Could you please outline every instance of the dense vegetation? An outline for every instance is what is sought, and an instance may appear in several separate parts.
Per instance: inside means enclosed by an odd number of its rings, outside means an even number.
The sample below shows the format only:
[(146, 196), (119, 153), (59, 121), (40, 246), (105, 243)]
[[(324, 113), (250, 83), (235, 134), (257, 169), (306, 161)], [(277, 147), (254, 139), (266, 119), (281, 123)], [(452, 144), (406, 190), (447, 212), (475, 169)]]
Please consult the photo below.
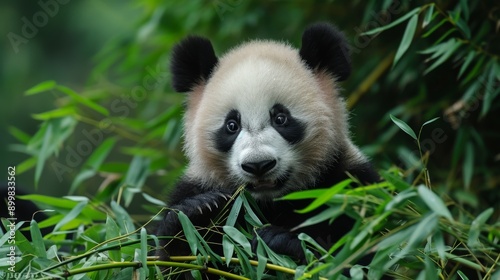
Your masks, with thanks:
[[(498, 115), (500, 110), (500, 4), (495, 1), (365, 1), (223, 1), (149, 1), (129, 4), (140, 6), (140, 21), (133, 27), (136, 32), (113, 37), (93, 58), (95, 64), (84, 85), (70, 87), (53, 78), (25, 88), (26, 102), (41, 96), (52, 101), (53, 107), (46, 111), (29, 112), (40, 125), (34, 132), (10, 125), (9, 132), (16, 139), (9, 149), (25, 155), (24, 160), (15, 163), (16, 175), (33, 174), (33, 183), (41, 194), (49, 188), (63, 188), (67, 196), (62, 198), (35, 194), (16, 197), (36, 202), (42, 209), (51, 209), (46, 220), (17, 223), (19, 229), (30, 227), (24, 234), (17, 230), (15, 237), (17, 253), (15, 272), (49, 278), (93, 279), (162, 277), (160, 271), (165, 269), (172, 275), (191, 269), (196, 277), (203, 271), (236, 278), (242, 275), (254, 279), (266, 277), (338, 278), (346, 267), (351, 279), (378, 278), (384, 273), (403, 279), (500, 279), (500, 159)], [(182, 171), (185, 163), (181, 148), (182, 95), (172, 92), (167, 65), (171, 47), (188, 33), (196, 33), (211, 38), (219, 55), (237, 43), (254, 38), (286, 39), (298, 47), (303, 28), (314, 21), (329, 21), (337, 24), (351, 41), (354, 73), (342, 86), (352, 113), (352, 129), (356, 141), (373, 160), (385, 181), (377, 185), (363, 186), (349, 180), (325, 190), (292, 194), (284, 199), (313, 198), (314, 202), (304, 212), (327, 203), (329, 210), (315, 220), (333, 219), (343, 212), (358, 220), (352, 231), (331, 248), (321, 248), (306, 236), (301, 236), (308, 250), (320, 250), (324, 258), (308, 253), (308, 265), (298, 265), (272, 252), (262, 242), (255, 254), (249, 248), (249, 232), (235, 226), (234, 220), (221, 218), (221, 232), (229, 233), (223, 238), (224, 255), (215, 254), (187, 220), (182, 222), (195, 257), (178, 256), (165, 263), (149, 257), (159, 239), (148, 231), (164, 206), (163, 199)], [(250, 225), (262, 225), (250, 198), (242, 192), (234, 196), (235, 206), (227, 211), (245, 211)], [(375, 253), (370, 267), (348, 264), (369, 252)], [(8, 254), (9, 231), (0, 238), (2, 256)], [(8, 271), (9, 266), (6, 258), (0, 264), (0, 269)]]

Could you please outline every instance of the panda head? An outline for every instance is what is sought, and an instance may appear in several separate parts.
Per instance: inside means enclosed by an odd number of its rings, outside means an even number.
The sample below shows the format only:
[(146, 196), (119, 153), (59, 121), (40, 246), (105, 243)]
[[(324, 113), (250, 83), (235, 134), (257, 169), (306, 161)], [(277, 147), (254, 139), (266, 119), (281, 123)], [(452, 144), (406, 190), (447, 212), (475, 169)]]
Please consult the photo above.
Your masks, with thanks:
[(303, 34), (301, 50), (297, 50), (284, 43), (269, 41), (250, 41), (233, 49), (218, 59), (209, 40), (191, 35), (174, 47), (171, 65), (174, 89), (180, 92), (189, 92), (184, 122), (185, 151), (189, 160), (186, 176), (203, 184), (207, 188), (233, 188), (243, 185), (258, 199), (274, 198), (290, 192), (311, 186), (322, 171), (336, 163), (339, 154), (347, 152), (352, 145), (349, 139), (344, 100), (338, 95), (337, 82), (346, 79), (350, 73), (350, 62), (347, 45), (342, 33), (329, 24), (318, 24), (310, 26)]

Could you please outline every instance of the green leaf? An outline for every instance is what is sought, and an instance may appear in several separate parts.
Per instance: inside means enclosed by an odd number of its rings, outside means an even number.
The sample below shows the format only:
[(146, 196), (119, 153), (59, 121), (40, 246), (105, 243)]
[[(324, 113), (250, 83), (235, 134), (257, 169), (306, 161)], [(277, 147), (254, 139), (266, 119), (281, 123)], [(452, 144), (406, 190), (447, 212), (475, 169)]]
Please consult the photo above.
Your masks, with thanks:
[(36, 94), (50, 90), (54, 89), (57, 85), (55, 81), (51, 80), (47, 81), (45, 81), (36, 85), (25, 92), (26, 95), (32, 95)]
[(226, 221), (226, 225), (231, 226), (235, 226), (237, 220), (239, 216), (240, 211), (243, 204), (243, 202), (241, 196), (241, 195), (235, 199), (230, 212)]
[(461, 44), (459, 40), (458, 42), (457, 40), (453, 38), (439, 45), (440, 49), (432, 56), (436, 57), (440, 55), (439, 59), (438, 59), (429, 67), (424, 71), (425, 76), (426, 75), (444, 62), (450, 57)]
[(129, 206), (135, 194), (140, 192), (149, 174), (149, 169), (151, 161), (149, 158), (139, 157), (141, 156), (137, 156), (133, 158), (126, 175), (122, 183), (126, 186), (124, 194), (123, 194), (125, 206)]
[(465, 146), (465, 152), (463, 164), (462, 169), (463, 178), (464, 184), (466, 189), (469, 189), (472, 179), (474, 171), (474, 148), (472, 143), (468, 142)]
[(469, 27), (465, 21), (463, 19), (459, 18), (456, 23), (457, 27), (461, 30), (467, 40), (470, 40), (471, 36), (471, 32)]
[(428, 8), (428, 9), (424, 17), (422, 24), (422, 28), (424, 29), (432, 20), (438, 13), (435, 13), (434, 15), (434, 4), (431, 4)]
[(442, 199), (429, 189), (425, 186), (421, 185), (418, 188), (418, 194), (430, 209), (437, 214), (446, 218), (450, 221), (454, 221), (451, 214), (446, 206), (442, 200)]
[(437, 231), (434, 235), (433, 238), (436, 250), (441, 260), (445, 260), (446, 256), (446, 248), (445, 243), (442, 232), (441, 231)]
[(227, 235), (223, 235), (222, 246), (223, 244), (223, 254), (226, 260), (226, 266), (230, 267), (229, 266), (234, 253), (234, 245), (231, 241), (229, 237)]
[(421, 127), (423, 127), (439, 119), (439, 117), (434, 118), (432, 119), (427, 121), (423, 124), (422, 125)]
[(300, 228), (305, 227), (323, 222), (323, 221), (331, 219), (332, 220), (336, 218), (342, 214), (343, 212), (343, 208), (339, 205), (335, 205), (331, 207), (329, 207), (320, 213), (306, 220), (292, 229), (291, 231), (294, 231)]
[(390, 115), (391, 120), (401, 129), (406, 133), (412, 137), (413, 139), (417, 140), (417, 137), (414, 131), (403, 121), (392, 115)]
[(42, 173), (42, 171), (46, 161), (50, 155), (51, 153), (50, 145), (53, 143), (52, 135), (53, 125), (50, 123), (48, 123), (47, 127), (43, 136), (42, 145), (37, 158), (37, 164), (35, 170), (35, 186), (38, 186), (38, 183)]
[(134, 231), (135, 227), (132, 219), (126, 210), (122, 207), (115, 201), (111, 201), (111, 207), (115, 216), (115, 217), (119, 217), (116, 221), (121, 230), (121, 234), (127, 234)]
[[(120, 230), (118, 226), (114, 220), (108, 215), (106, 219), (106, 231), (105, 238), (106, 240), (110, 240), (119, 236), (120, 236)], [(116, 261), (121, 261), (121, 255), (119, 251), (119, 250), (110, 249), (109, 251), (108, 249), (108, 254), (111, 260)], [(110, 245), (118, 243), (116, 241), (110, 244)]]
[(383, 178), (393, 186), (395, 187), (398, 192), (402, 192), (403, 191), (411, 188), (411, 185), (402, 179), (401, 178), (400, 176), (397, 176), (389, 172), (385, 171), (381, 171), (381, 174)]
[(417, 193), (413, 190), (415, 189), (407, 189), (399, 193), (390, 200), (385, 206), (385, 211), (389, 211), (397, 207), (402, 203), (407, 201), (408, 199), (412, 197), (417, 196)]
[(77, 93), (71, 89), (67, 87), (59, 85), (55, 87), (61, 92), (67, 95), (73, 99), (75, 101), (92, 109), (100, 113), (105, 116), (109, 116), (109, 111), (105, 108), (97, 104), (89, 99), (82, 96)]
[(72, 116), (76, 115), (76, 111), (74, 107), (64, 107), (38, 114), (32, 114), (32, 118), (39, 120), (46, 120), (63, 117), (68, 116)]
[(78, 203), (67, 215), (57, 223), (54, 229), (54, 231), (56, 231), (69, 222), (73, 220), (80, 215), (80, 214), (84, 208), (88, 203), (88, 201), (83, 201), (79, 203)]
[(84, 164), (85, 167), (88, 167), (94, 170), (94, 171), (98, 171), (100, 167), (109, 154), (116, 143), (117, 142), (116, 138), (107, 138), (107, 139), (103, 141), (100, 145), (92, 154), (87, 160)]
[(317, 208), (321, 206), (331, 199), (335, 194), (337, 194), (348, 186), (352, 183), (352, 180), (348, 179), (337, 184), (329, 189), (322, 195), (313, 200), (306, 208), (300, 210), (296, 210), (297, 213), (306, 213), (312, 211)]
[[(60, 209), (65, 211), (61, 212), (68, 212), (66, 210), (70, 210), (76, 207), (79, 202), (71, 200), (67, 198), (58, 198), (49, 196), (33, 194), (28, 195), (24, 195), (18, 196), (20, 199), (27, 200), (44, 205), (51, 207), (48, 208)], [(94, 209), (91, 205), (87, 205), (82, 212), (84, 216), (89, 218), (89, 220), (102, 220), (106, 219), (106, 214), (99, 210)], [(87, 198), (82, 198), (81, 202), (82, 201)]]
[(411, 235), (405, 241), (405, 246), (399, 253), (395, 253), (391, 260), (382, 265), (384, 265), (384, 270), (387, 270), (400, 260), (401, 258), (405, 257), (408, 253), (412, 251), (433, 232), (435, 231), (438, 226), (438, 222), (437, 215), (434, 213), (426, 216), (420, 221), (416, 224), (408, 228), (407, 229)]
[[(469, 279), (462, 271), (458, 270), (457, 273), (460, 277), (462, 280), (469, 280)], [(494, 279), (493, 277), (492, 279)]]
[(196, 236), (196, 230), (187, 216), (181, 211), (178, 212), (178, 217), (180, 222), (185, 236), (190, 248), (193, 255), (197, 255), (197, 252), (200, 244), (198, 239)]
[(16, 174), (19, 175), (31, 169), (35, 166), (37, 162), (37, 158), (33, 157), (31, 157), (20, 163), (16, 165)]
[(385, 26), (384, 26), (367, 31), (361, 34), (362, 35), (370, 35), (382, 32), (383, 31), (391, 28), (403, 22), (414, 15), (420, 12), (421, 7), (417, 7), (400, 18), (396, 20)]
[(226, 234), (234, 241), (242, 246), (245, 251), (246, 252), (250, 255), (252, 255), (252, 250), (251, 245), (248, 239), (239, 231), (235, 228), (231, 226), (223, 226), (223, 229)]
[(432, 28), (424, 34), (423, 33), (422, 38), (425, 38), (429, 36), (441, 26), (444, 24), (448, 22), (448, 20), (446, 19), (442, 19), (439, 23)]
[(35, 255), (39, 257), (46, 258), (47, 258), (44, 242), (42, 235), (37, 222), (33, 219), (30, 223), (30, 232), (32, 240), (33, 247), (35, 251), (34, 252)]
[(469, 231), (467, 245), (472, 248), (478, 247), (480, 244), (479, 238), (481, 229), (494, 212), (494, 208), (488, 208), (480, 214), (477, 217), (471, 224), (470, 230)]
[(69, 195), (72, 195), (80, 184), (84, 181), (95, 176), (96, 174), (96, 172), (94, 170), (84, 169), (75, 176), (69, 189), (68, 192)]
[(409, 21), (407, 25), (400, 44), (395, 56), (393, 63), (393, 68), (399, 60), (408, 49), (411, 43), (416, 30), (418, 19), (418, 14), (415, 14)]
[(466, 69), (472, 61), (476, 54), (477, 53), (473, 50), (471, 50), (467, 55), (464, 61), (464, 62), (461, 67), (458, 76), (458, 78), (460, 78)]
[(9, 126), (8, 129), (9, 133), (15, 138), (19, 141), (24, 144), (27, 144), (30, 140), (31, 136), (19, 129), (13, 126)]
[(323, 195), (328, 189), (313, 189), (311, 190), (303, 190), (294, 192), (284, 196), (279, 199), (286, 200), (296, 200), (309, 199), (313, 199)]
[(462, 12), (463, 17), (467, 22), (469, 19), (470, 13), (468, 3), (470, 1), (464, 0), (460, 0), (460, 9)]
[(485, 88), (484, 91), (483, 102), (481, 110), (481, 118), (485, 116), (489, 111), (491, 107), (494, 98), (498, 95), (500, 91), (500, 87), (495, 87), (495, 82), (498, 81), (495, 77), (495, 68), (496, 64), (495, 60), (491, 60), (487, 66), (486, 65), (486, 70), (484, 74), (484, 79), (483, 76), (480, 78)]

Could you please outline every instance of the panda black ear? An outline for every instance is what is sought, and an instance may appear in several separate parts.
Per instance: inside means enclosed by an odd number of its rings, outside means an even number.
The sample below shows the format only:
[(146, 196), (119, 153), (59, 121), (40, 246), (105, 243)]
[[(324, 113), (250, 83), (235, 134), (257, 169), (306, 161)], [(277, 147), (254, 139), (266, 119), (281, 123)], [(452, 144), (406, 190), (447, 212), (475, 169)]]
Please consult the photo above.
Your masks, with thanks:
[(348, 45), (343, 33), (338, 30), (335, 26), (325, 23), (318, 23), (310, 26), (305, 30), (302, 36), (302, 46), (299, 53), (301, 57), (312, 70), (325, 70), (335, 75), (338, 79), (340, 81), (347, 79), (351, 71), (351, 64)]
[(172, 75), (172, 87), (178, 92), (187, 92), (192, 90), (196, 86), (209, 78), (214, 68), (218, 63), (218, 59), (215, 54), (212, 44), (208, 39), (197, 36), (188, 36), (176, 45), (173, 48), (170, 68)]

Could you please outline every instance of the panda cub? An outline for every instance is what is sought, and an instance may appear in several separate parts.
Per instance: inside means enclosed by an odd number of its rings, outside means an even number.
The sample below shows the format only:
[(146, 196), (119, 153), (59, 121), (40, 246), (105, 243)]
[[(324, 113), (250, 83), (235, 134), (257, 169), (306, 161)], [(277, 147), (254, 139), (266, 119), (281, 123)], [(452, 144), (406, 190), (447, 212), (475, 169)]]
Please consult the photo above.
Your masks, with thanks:
[[(177, 236), (183, 230), (177, 216), (177, 211), (181, 211), (188, 216), (195, 226), (207, 227), (227, 202), (228, 198), (242, 184), (254, 198), (269, 225), (255, 231), (271, 249), (278, 253), (289, 255), (297, 260), (304, 260), (304, 254), (297, 234), (303, 231), (323, 244), (336, 241), (351, 229), (353, 222), (347, 217), (337, 218), (333, 224), (326, 222), (299, 229), (297, 232), (290, 230), (323, 209), (306, 214), (299, 214), (294, 211), (303, 208), (311, 201), (283, 201), (275, 199), (294, 191), (319, 188), (328, 188), (351, 175), (366, 183), (378, 182), (379, 177), (366, 158), (350, 139), (345, 102), (339, 94), (338, 82), (347, 79), (351, 70), (348, 47), (344, 36), (332, 25), (321, 23), (308, 27), (302, 35), (302, 47), (298, 50), (283, 42), (258, 40), (247, 42), (233, 49), (218, 59), (209, 40), (195, 36), (188, 37), (174, 47), (171, 64), (174, 89), (179, 92), (189, 92), (184, 121), (184, 148), (189, 161), (186, 172), (169, 197), (170, 210), (165, 216), (157, 232), (158, 236)], [(188, 243), (177, 240), (165, 241), (157, 254), (164, 260), (170, 255), (190, 255)]]

